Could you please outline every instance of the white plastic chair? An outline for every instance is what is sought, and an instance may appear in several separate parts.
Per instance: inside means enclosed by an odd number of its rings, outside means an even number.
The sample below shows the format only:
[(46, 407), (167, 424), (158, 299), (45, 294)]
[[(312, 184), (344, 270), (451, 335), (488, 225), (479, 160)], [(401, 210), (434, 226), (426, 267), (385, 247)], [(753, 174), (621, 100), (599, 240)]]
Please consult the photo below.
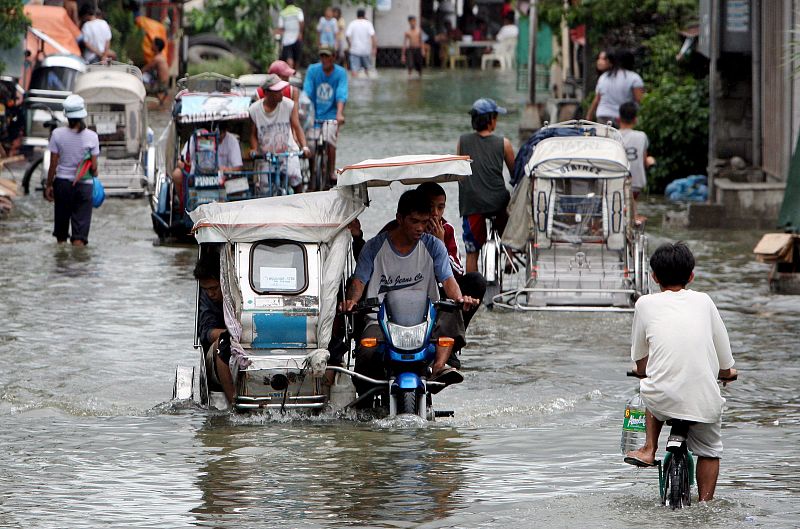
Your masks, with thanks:
[(514, 67), (514, 59), (517, 43), (517, 39), (513, 38), (509, 38), (498, 42), (493, 48), (493, 52), (482, 56), (481, 61), (481, 69), (486, 69), (488, 65), (498, 61), (501, 70), (510, 69)]

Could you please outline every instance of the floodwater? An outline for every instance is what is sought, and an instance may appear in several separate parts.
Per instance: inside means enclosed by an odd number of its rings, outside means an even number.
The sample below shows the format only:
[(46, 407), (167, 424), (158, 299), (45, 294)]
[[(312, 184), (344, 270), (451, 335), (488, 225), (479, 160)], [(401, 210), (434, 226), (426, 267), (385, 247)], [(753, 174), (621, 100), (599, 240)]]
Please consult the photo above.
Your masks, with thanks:
[[(665, 239), (686, 239), (698, 257), (696, 288), (708, 292), (718, 304), (730, 333), (741, 381), (722, 390), (728, 401), (723, 428), (725, 455), (715, 502), (672, 513), (659, 506), (656, 471), (634, 469), (621, 461), (619, 438), (624, 406), (637, 384), (627, 377), (630, 315), (481, 312), (474, 320), (464, 356), (466, 382), (439, 394), (438, 407), (455, 410), (456, 417), (422, 425), (415, 421), (377, 421), (208, 413), (188, 403), (170, 403), (175, 366), (194, 364), (197, 355), (191, 348), (195, 286), (191, 277), (194, 249), (155, 245), (145, 200), (108, 200), (95, 215), (88, 249), (58, 248), (50, 235), (53, 209), (38, 196), (28, 196), (0, 227), (0, 527), (6, 527), (426, 527), (800, 527), (800, 339), (800, 297), (770, 295), (766, 283), (767, 267), (751, 259), (758, 232), (680, 231), (658, 227), (666, 206), (652, 202), (641, 209), (651, 217), (651, 248)], [(407, 80), (401, 72), (384, 72), (382, 78), (353, 85), (337, 165), (403, 153), (452, 152), (459, 133), (469, 130), (467, 111), (473, 99), (486, 94), (508, 105), (513, 113), (501, 119), (500, 130), (514, 138), (521, 94), (515, 91), (513, 74), (495, 77), (471, 71), (454, 74), (429, 73), (423, 82)], [(369, 236), (392, 215), (398, 188), (375, 192), (373, 206), (362, 219)], [(451, 221), (457, 219), (457, 188), (449, 183)]]

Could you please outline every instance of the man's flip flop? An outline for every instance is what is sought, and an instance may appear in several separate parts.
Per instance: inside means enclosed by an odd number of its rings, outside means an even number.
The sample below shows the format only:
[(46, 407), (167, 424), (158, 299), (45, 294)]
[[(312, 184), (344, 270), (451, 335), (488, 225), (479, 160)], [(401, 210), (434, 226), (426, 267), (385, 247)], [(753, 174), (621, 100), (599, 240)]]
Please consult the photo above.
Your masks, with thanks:
[(448, 385), (461, 383), (464, 379), (462, 374), (454, 368), (448, 367), (441, 371), (435, 376), (430, 379), (433, 381), (440, 382)]
[(624, 458), (624, 462), (631, 465), (642, 468), (653, 467), (657, 466), (657, 463), (653, 462), (654, 463), (648, 463), (636, 457), (627, 456)]

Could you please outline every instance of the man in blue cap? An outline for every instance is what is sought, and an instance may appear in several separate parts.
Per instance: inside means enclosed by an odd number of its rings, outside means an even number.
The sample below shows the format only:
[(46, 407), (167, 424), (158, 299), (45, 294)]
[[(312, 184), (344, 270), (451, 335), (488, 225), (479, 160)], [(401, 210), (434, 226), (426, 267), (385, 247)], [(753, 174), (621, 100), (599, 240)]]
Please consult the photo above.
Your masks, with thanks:
[(486, 220), (491, 219), (501, 235), (508, 220), (506, 209), (510, 199), (503, 174), (503, 162), (512, 175), (514, 170), (514, 151), (511, 143), (507, 138), (493, 134), (497, 125), (498, 114), (506, 114), (506, 109), (497, 105), (493, 99), (482, 98), (475, 101), (470, 112), (474, 132), (461, 135), (456, 148), (458, 155), (468, 155), (472, 160), (472, 175), (459, 182), (459, 207), (463, 222), (463, 236), (466, 253), (466, 272), (476, 272), (478, 268), (478, 258), (480, 250), (487, 240)]

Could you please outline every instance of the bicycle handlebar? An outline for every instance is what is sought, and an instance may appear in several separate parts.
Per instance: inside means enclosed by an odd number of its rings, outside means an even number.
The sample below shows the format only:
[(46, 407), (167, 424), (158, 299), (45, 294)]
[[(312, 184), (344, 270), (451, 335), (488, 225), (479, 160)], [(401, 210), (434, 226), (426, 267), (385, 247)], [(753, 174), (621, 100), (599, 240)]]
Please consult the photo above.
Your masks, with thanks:
[[(647, 378), (647, 374), (642, 374), (632, 370), (626, 371), (626, 376), (635, 377), (641, 379)], [(738, 380), (738, 372), (731, 377), (718, 377), (718, 380), (724, 382), (730, 382)]]
[(295, 156), (301, 157), (304, 155), (304, 151), (300, 150), (294, 151), (288, 151), (280, 153), (271, 153), (255, 154), (251, 153), (250, 156), (251, 160), (264, 160), (268, 161), (274, 159)]

